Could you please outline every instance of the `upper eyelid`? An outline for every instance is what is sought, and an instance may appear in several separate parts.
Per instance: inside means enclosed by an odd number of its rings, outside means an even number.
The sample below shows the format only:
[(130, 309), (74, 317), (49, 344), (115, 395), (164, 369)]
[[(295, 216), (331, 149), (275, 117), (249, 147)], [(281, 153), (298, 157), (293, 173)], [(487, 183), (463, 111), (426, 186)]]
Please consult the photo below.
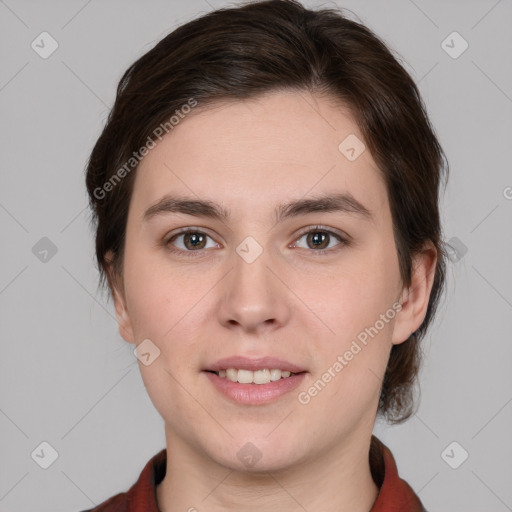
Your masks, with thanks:
[(315, 226), (310, 226), (303, 229), (299, 232), (297, 236), (302, 237), (303, 235), (313, 231), (322, 231), (336, 235), (342, 237), (348, 236), (349, 235), (345, 235), (342, 231), (338, 232), (340, 230), (335, 230), (334, 228), (330, 228), (326, 226), (318, 225), (313, 225)]

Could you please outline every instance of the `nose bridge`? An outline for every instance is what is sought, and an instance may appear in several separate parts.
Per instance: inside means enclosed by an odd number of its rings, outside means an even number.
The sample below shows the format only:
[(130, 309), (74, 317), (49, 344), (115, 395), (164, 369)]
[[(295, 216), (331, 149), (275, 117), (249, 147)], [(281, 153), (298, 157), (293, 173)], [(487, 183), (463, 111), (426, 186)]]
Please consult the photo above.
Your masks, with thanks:
[(287, 320), (287, 304), (288, 298), (285, 292), (285, 288), (279, 279), (274, 277), (276, 262), (272, 261), (271, 252), (265, 248), (254, 238), (249, 236), (239, 244), (233, 254), (233, 269), (225, 283), (223, 302), (220, 312), (222, 323), (236, 323), (247, 329), (254, 330), (261, 324), (275, 323), (282, 324)]

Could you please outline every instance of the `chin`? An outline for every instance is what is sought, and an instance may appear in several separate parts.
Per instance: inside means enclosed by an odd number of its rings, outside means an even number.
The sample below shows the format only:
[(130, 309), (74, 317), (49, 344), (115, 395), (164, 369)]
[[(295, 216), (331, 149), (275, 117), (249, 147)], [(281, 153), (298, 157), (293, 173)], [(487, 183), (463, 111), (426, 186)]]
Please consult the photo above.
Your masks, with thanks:
[(274, 443), (265, 438), (266, 434), (259, 437), (253, 436), (251, 441), (248, 436), (240, 441), (234, 441), (230, 449), (217, 454), (212, 458), (220, 464), (227, 467), (232, 470), (247, 473), (254, 475), (285, 470), (297, 465), (300, 459), (302, 459), (300, 451), (300, 444), (294, 446), (290, 445), (284, 447), (282, 443)]

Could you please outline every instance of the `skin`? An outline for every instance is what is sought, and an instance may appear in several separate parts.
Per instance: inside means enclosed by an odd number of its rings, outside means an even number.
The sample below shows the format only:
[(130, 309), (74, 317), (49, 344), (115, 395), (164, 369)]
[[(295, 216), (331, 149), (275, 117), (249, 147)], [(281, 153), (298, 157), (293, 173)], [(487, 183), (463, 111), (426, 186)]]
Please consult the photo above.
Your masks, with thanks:
[[(421, 325), (426, 313), (436, 261), (435, 249), (429, 246), (416, 258), (411, 288), (402, 287), (386, 188), (368, 149), (351, 163), (337, 147), (350, 133), (364, 139), (349, 111), (325, 97), (303, 92), (273, 92), (255, 100), (231, 102), (192, 112), (145, 157), (137, 171), (128, 216), (123, 273), (115, 285), (114, 298), (120, 334), (129, 343), (138, 344), (148, 337), (162, 352), (149, 367), (138, 363), (148, 394), (165, 422), (167, 461), (166, 477), (157, 488), (158, 507), (164, 512), (199, 510), (219, 511), (306, 510), (369, 512), (379, 492), (371, 477), (368, 455), (381, 385), (392, 345), (401, 343)], [(308, 370), (302, 386), (267, 405), (239, 405), (228, 400), (212, 386), (201, 369), (218, 359), (233, 355), (281, 357)], [(331, 192), (349, 192), (374, 214), (374, 222), (344, 212), (312, 213), (275, 224), (272, 210), (281, 202)], [(310, 387), (347, 349), (360, 332), (372, 325), (398, 300), (403, 308), (306, 406), (298, 402), (297, 393)], [(229, 222), (174, 213), (163, 214), (144, 223), (142, 213), (168, 192), (218, 202), (232, 213)], [(352, 240), (343, 246), (333, 233), (323, 247), (329, 251), (322, 255), (302, 232), (319, 224)], [(180, 253), (169, 252), (163, 243), (181, 228), (194, 227), (210, 237), (199, 252), (183, 234), (170, 245)], [(249, 235), (263, 247), (263, 253), (250, 265), (234, 249)], [(245, 467), (236, 454), (248, 441), (255, 445), (263, 456), (253, 468)]]

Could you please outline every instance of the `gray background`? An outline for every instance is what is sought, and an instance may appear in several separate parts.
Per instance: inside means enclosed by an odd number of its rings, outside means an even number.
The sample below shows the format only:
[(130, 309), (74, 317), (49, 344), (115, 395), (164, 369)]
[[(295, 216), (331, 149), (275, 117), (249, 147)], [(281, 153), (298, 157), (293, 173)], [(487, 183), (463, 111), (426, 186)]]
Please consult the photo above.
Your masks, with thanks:
[[(124, 69), (176, 26), (227, 2), (210, 0), (179, 1), (37, 1), (0, 0), (1, 67), (0, 72), (1, 144), (0, 220), (2, 237), (0, 284), (1, 358), (0, 363), (0, 511), (71, 511), (89, 508), (132, 485), (149, 459), (165, 445), (163, 422), (148, 398), (131, 347), (118, 334), (112, 304), (96, 292), (97, 279), (83, 173), (85, 162), (113, 103), (116, 86)], [(437, 320), (425, 342), (425, 365), (421, 377), (421, 407), (404, 426), (387, 427), (379, 421), (374, 432), (393, 450), (401, 475), (411, 484), (430, 512), (512, 511), (512, 435), (512, 342), (512, 228), (512, 154), (512, 4), (511, 0), (451, 1), (400, 0), (346, 1), (336, 3), (352, 10), (397, 51), (418, 83), (452, 170), (442, 209), (445, 236), (456, 248), (449, 266), (447, 291)], [(49, 32), (60, 46), (48, 59), (42, 59), (30, 46), (43, 30)], [(456, 59), (447, 54), (440, 43), (455, 30), (469, 43), (469, 48)], [(452, 469), (441, 454), (455, 440), (470, 456), (458, 469)], [(46, 440), (58, 453), (58, 459), (44, 470), (30, 456)], [(58, 250), (43, 259), (44, 237), (48, 237)], [(461, 458), (461, 447), (449, 452), (452, 464)], [(334, 3), (308, 1), (305, 5), (313, 7)]]

